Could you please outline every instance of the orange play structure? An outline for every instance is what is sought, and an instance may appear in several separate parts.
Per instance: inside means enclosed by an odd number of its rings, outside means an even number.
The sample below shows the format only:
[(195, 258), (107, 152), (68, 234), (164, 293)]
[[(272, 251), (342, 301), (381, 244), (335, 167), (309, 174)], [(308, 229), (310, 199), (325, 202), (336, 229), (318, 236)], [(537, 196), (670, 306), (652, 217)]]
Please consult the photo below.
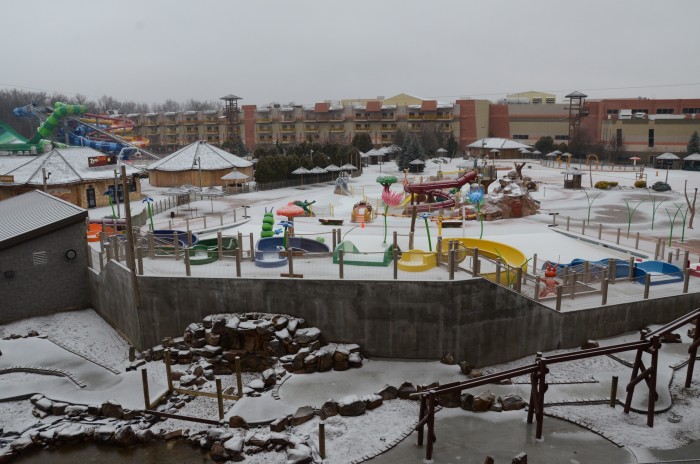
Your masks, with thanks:
[(351, 222), (360, 223), (371, 222), (373, 218), (373, 210), (371, 205), (364, 201), (361, 201), (353, 206), (353, 209), (351, 218)]
[[(88, 242), (98, 242), (100, 239), (100, 234), (103, 230), (102, 224), (92, 223), (88, 226), (87, 237)], [(106, 236), (110, 236), (115, 234), (115, 230), (111, 227), (104, 226), (104, 231)]]

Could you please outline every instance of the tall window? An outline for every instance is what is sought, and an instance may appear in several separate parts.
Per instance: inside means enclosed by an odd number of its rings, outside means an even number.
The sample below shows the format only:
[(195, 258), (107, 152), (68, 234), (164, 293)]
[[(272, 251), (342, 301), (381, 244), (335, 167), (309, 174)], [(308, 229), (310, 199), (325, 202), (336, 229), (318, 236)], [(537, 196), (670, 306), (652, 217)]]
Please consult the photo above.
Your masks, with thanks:
[(623, 145), (623, 133), (622, 129), (617, 129), (616, 132), (616, 144), (619, 148), (620, 147)]
[(653, 147), (655, 146), (654, 135), (654, 129), (649, 129), (648, 132), (648, 147)]
[(657, 114), (674, 114), (674, 109), (672, 108), (657, 108), (656, 113)]

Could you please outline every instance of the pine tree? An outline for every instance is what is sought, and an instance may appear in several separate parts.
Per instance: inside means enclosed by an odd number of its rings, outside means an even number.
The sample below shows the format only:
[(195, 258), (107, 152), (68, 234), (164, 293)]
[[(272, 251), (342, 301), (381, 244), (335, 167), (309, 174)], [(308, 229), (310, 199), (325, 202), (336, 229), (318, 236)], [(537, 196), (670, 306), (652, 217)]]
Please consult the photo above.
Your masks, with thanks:
[(371, 150), (373, 147), (372, 141), (368, 133), (359, 133), (354, 136), (351, 143), (354, 146), (364, 153)]
[(425, 161), (425, 153), (421, 144), (417, 137), (413, 134), (409, 134), (406, 139), (404, 146), (402, 149), (401, 154), (396, 161), (398, 168), (402, 171), (407, 169), (411, 172), (422, 172), (424, 168), (424, 165), (411, 165), (411, 161), (418, 159)]
[(700, 138), (697, 131), (694, 131), (689, 140), (687, 147), (687, 153), (689, 154), (700, 153)]

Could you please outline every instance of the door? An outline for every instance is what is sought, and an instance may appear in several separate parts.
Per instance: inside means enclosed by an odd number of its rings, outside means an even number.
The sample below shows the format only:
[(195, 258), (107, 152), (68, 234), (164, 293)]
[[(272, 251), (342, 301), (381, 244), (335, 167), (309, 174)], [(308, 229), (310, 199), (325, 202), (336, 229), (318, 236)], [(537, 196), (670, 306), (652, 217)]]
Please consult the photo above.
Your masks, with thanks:
[(93, 187), (90, 187), (86, 189), (87, 201), (87, 206), (88, 208), (92, 208), (96, 207), (96, 203), (95, 190)]

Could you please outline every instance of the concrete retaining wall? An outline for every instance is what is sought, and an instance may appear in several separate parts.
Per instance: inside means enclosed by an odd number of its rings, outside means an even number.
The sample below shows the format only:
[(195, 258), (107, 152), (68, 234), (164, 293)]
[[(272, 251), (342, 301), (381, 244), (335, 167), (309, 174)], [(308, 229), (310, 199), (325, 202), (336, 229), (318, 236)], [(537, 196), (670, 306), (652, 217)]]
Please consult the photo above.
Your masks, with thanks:
[(329, 341), (358, 343), (369, 356), (379, 357), (437, 359), (451, 351), (457, 359), (481, 366), (503, 362), (531, 355), (538, 351), (575, 347), (588, 338), (601, 338), (640, 328), (648, 324), (671, 321), (695, 307), (697, 296), (691, 294), (564, 313), (559, 313), (485, 280), (428, 282), (390, 281), (186, 278), (174, 277), (139, 277), (140, 305), (137, 313), (124, 294), (129, 288), (128, 270), (111, 262), (93, 289), (95, 309), (125, 334), (141, 349), (156, 345), (166, 336), (181, 336), (188, 323), (199, 321), (207, 315), (228, 312), (260, 312), (285, 313), (307, 319), (311, 325), (318, 327)]

